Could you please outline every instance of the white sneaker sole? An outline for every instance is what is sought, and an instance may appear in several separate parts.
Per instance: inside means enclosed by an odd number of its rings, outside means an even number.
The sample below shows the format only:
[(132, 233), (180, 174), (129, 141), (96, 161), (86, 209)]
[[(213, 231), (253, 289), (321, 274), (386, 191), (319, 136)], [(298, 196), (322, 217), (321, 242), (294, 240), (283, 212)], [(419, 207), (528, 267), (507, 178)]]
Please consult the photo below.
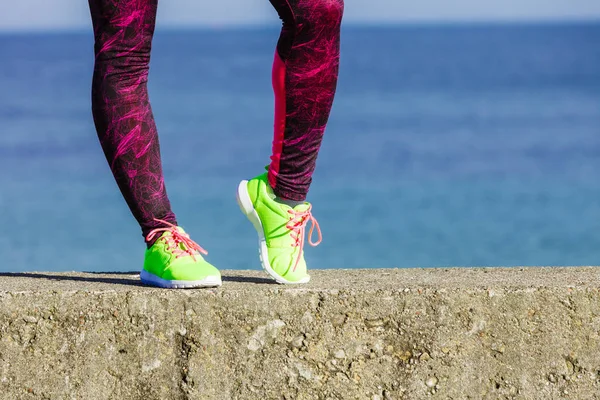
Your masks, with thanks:
[(239, 184), (236, 196), (238, 204), (241, 210), (247, 217), (253, 225), (258, 234), (259, 242), (259, 255), (262, 267), (277, 283), (290, 285), (299, 284), (304, 284), (310, 282), (310, 276), (308, 276), (299, 281), (289, 281), (282, 277), (273, 270), (269, 262), (268, 251), (263, 227), (259, 217), (253, 205), (248, 192), (247, 185), (248, 181), (244, 180)]
[(222, 285), (222, 281), (220, 277), (213, 276), (209, 276), (201, 280), (190, 281), (180, 280), (165, 280), (142, 269), (140, 276), (142, 283), (163, 288), (176, 289), (218, 287)]

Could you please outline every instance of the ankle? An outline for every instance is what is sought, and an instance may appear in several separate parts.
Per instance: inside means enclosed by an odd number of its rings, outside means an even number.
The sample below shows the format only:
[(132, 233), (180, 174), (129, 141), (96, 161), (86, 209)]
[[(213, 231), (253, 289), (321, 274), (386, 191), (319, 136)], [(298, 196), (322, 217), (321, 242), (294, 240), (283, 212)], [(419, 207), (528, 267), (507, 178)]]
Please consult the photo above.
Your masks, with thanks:
[(276, 196), (274, 200), (282, 204), (285, 204), (293, 208), (296, 207), (296, 206), (304, 203), (304, 201), (299, 201), (287, 199), (277, 196)]
[(269, 185), (272, 198), (274, 200), (279, 203), (287, 205), (293, 208), (305, 202), (305, 199), (298, 200), (296, 199), (290, 199), (289, 196), (278, 193)]

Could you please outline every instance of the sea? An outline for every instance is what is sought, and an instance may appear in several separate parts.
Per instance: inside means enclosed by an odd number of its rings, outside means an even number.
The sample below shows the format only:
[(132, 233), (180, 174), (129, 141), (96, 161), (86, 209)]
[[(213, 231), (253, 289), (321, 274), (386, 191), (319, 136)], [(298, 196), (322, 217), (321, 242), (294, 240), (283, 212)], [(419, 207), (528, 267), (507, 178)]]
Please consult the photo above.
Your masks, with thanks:
[[(318, 248), (307, 247), (307, 260), (311, 269), (508, 266), (563, 266), (600, 265), (600, 23), (550, 23), (365, 26), (343, 25), (338, 89), (309, 195), (324, 238)], [(94, 64), (92, 30), (64, 33), (2, 33), (0, 41), (0, 272), (47, 271), (140, 271), (145, 248), (140, 230), (119, 193), (99, 145), (91, 117), (90, 86)], [(179, 222), (209, 254), (207, 259), (222, 269), (260, 269), (256, 233), (235, 204), (235, 191), (239, 180), (260, 174), (269, 160), (273, 127), (273, 99), (270, 70), (280, 25), (247, 28), (156, 29), (148, 86), (160, 136), (167, 189)]]

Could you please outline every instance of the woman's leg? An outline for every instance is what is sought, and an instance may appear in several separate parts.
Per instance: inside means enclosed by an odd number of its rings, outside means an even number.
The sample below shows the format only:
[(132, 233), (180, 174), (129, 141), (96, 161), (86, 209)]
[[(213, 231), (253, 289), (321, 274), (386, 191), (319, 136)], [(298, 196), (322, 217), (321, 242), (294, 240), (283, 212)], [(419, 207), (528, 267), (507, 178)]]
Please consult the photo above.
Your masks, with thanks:
[(176, 225), (176, 218), (172, 211), (165, 187), (162, 170), (158, 135), (148, 96), (147, 83), (151, 48), (157, 9), (157, 0), (89, 0), (95, 39), (95, 64), (92, 91), (92, 104), (94, 120), (100, 142), (117, 183), (131, 211), (141, 227), (144, 238), (155, 228), (164, 226), (158, 219)]
[(270, 0), (284, 23), (276, 49), (273, 67), (273, 85), (275, 96), (275, 120), (273, 148), (268, 174), (269, 183), (278, 197), (289, 200), (304, 201), (308, 192), (323, 134), (328, 120), (336, 89), (339, 63), (340, 35), (340, 27), (344, 5), (343, 0)]
[[(331, 108), (336, 88), (339, 63), (340, 27), (343, 11), (343, 0), (270, 0), (283, 22), (283, 28), (277, 45), (273, 68), (273, 86), (275, 94), (275, 115), (273, 152), (268, 172), (247, 181), (243, 181), (238, 185), (237, 197), (241, 210), (253, 224), (259, 235), (259, 251), (261, 263), (266, 272), (278, 282), (286, 284), (300, 284), (310, 281), (304, 256), (305, 232), (307, 225), (311, 223), (308, 241), (313, 246), (319, 244), (321, 237), (319, 226), (312, 214), (312, 206), (304, 201), (308, 192), (317, 156)], [(312, 242), (311, 235), (316, 230), (319, 240)]]
[(145, 253), (144, 266), (140, 274), (142, 282), (151, 285), (169, 288), (210, 287), (221, 285), (220, 273), (216, 268), (204, 260), (200, 253), (206, 254), (205, 250), (190, 239), (183, 229), (178, 227), (167, 196), (162, 171), (158, 136), (148, 97), (147, 84), (151, 47), (157, 8), (157, 0), (89, 0), (95, 35), (95, 65), (92, 92), (93, 115), (100, 142), (118, 185), (133, 214), (139, 223), (149, 248)]

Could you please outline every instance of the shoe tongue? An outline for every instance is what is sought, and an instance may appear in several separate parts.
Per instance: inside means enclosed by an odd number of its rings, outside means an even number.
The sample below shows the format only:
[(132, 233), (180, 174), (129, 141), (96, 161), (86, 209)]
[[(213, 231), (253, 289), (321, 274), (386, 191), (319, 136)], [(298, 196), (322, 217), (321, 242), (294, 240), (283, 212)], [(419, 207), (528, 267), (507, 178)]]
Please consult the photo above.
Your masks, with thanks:
[[(182, 228), (178, 226), (176, 228), (178, 232), (181, 236), (186, 236), (186, 233), (183, 228)], [(165, 231), (161, 236), (161, 238), (164, 238), (169, 236), (173, 236), (173, 232), (169, 231)]]
[[(178, 226), (177, 225), (176, 230), (182, 235), (186, 235), (186, 233), (183, 228), (182, 228)], [(173, 235), (173, 231), (172, 233), (169, 229), (169, 231), (165, 231), (161, 236), (162, 237), (168, 236), (172, 236)]]
[(295, 210), (293, 211), (302, 212), (307, 211), (310, 207), (310, 203), (306, 202), (305, 203), (299, 204), (293, 208)]
[[(176, 229), (180, 234), (182, 236), (186, 236), (187, 238), (187, 234), (183, 228), (179, 226), (178, 225)], [(183, 242), (179, 242), (177, 247), (182, 250), (187, 252), (188, 248)], [(173, 233), (169, 231), (168, 231), (163, 234), (164, 235), (173, 236)]]

